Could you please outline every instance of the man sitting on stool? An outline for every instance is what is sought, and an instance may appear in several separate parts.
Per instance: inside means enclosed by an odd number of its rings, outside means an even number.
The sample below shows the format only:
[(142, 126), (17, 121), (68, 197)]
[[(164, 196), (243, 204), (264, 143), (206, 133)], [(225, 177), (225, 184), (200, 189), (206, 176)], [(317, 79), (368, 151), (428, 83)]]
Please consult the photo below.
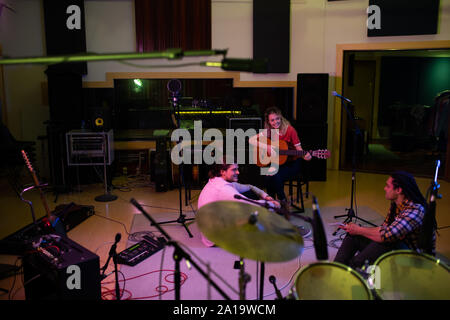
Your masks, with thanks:
[[(352, 223), (338, 227), (347, 232), (342, 244), (337, 253), (334, 261), (345, 264), (355, 269), (361, 269), (366, 263), (373, 264), (378, 257), (389, 251), (399, 249), (407, 249), (418, 250), (419, 237), (427, 207), (426, 200), (421, 193), (413, 176), (407, 172), (399, 171), (391, 175), (386, 182), (384, 189), (386, 199), (391, 201), (390, 209), (383, 223), (380, 227), (362, 227)], [(435, 233), (433, 233), (433, 253), (435, 250)]]

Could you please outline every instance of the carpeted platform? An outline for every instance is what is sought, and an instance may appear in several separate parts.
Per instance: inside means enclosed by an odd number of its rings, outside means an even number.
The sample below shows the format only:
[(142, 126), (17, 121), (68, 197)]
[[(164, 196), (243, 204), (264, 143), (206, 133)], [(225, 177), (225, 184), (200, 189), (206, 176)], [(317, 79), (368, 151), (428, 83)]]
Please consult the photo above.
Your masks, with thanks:
[[(181, 245), (192, 260), (196, 262), (227, 295), (231, 300), (239, 299), (239, 270), (234, 269), (235, 262), (239, 260), (238, 257), (218, 247), (207, 248), (202, 244), (197, 224), (194, 220), (186, 223), (194, 238), (190, 238), (184, 227), (178, 223), (166, 224), (162, 225), (163, 229), (176, 241)], [(175, 300), (173, 275), (175, 268), (175, 262), (173, 258), (173, 246), (167, 246), (135, 266), (122, 265), (120, 269), (126, 279), (123, 299), (130, 297), (134, 299), (152, 299)], [(311, 263), (317, 262), (313, 245), (312, 234), (304, 239), (304, 250), (297, 258), (281, 263), (265, 263), (265, 270), (263, 300), (272, 300), (276, 298), (274, 287), (268, 280), (270, 275), (275, 275), (277, 285), (284, 298), (295, 287), (296, 275), (300, 268)], [(223, 298), (194, 267), (188, 268), (186, 260), (182, 260), (180, 266), (182, 274), (181, 300), (219, 300)], [(342, 222), (344, 218), (334, 220), (334, 215), (341, 215), (346, 213), (345, 208), (339, 207), (320, 208), (320, 212), (326, 231), (328, 243), (329, 262), (333, 260), (340, 242), (339, 238), (341, 231), (335, 238), (331, 235), (336, 229), (335, 223)], [(146, 217), (141, 214), (135, 214), (130, 233), (132, 237), (127, 244), (127, 248), (141, 239), (142, 235), (152, 233), (156, 236), (161, 236), (155, 226), (151, 226)], [(246, 288), (245, 293), (246, 300), (253, 300), (258, 299), (260, 276), (259, 263), (255, 261), (244, 259), (245, 271), (250, 275), (251, 279)], [(359, 207), (357, 212), (360, 217), (378, 225), (382, 223), (384, 217), (368, 207)], [(156, 221), (176, 220), (179, 212), (167, 213), (155, 213), (147, 211)], [(291, 223), (295, 225), (308, 225), (299, 218), (292, 217)], [(188, 218), (194, 217), (194, 212), (184, 212)], [(312, 216), (311, 209), (307, 208), (305, 215)]]

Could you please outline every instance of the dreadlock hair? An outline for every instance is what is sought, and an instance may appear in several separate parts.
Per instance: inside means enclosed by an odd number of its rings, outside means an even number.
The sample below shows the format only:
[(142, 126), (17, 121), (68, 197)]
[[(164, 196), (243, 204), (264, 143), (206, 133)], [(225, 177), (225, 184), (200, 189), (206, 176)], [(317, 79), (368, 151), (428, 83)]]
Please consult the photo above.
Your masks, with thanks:
[(407, 199), (415, 203), (419, 203), (426, 208), (427, 203), (418, 186), (415, 179), (410, 173), (403, 171), (396, 171), (391, 175), (392, 179), (392, 183), (395, 189), (402, 188), (402, 192)]
[[(433, 254), (433, 245), (432, 241), (434, 232), (437, 226), (435, 216), (429, 210), (427, 202), (425, 198), (420, 191), (415, 179), (411, 174), (403, 171), (396, 171), (391, 175), (394, 188), (402, 188), (402, 192), (406, 198), (414, 203), (422, 205), (425, 213), (423, 220), (419, 237), (418, 247), (425, 252), (429, 254)], [(390, 216), (390, 220), (393, 220), (395, 215), (396, 205), (394, 201), (391, 205)]]
[[(404, 171), (396, 171), (390, 175), (392, 178), (392, 182), (394, 189), (402, 188), (402, 193), (404, 194), (405, 198), (415, 203), (421, 204), (426, 211), (426, 205), (427, 207), (426, 201), (419, 189), (417, 185), (416, 181), (413, 176), (409, 173)], [(391, 224), (394, 220), (397, 206), (395, 202), (392, 200), (389, 212), (389, 218), (388, 220)]]

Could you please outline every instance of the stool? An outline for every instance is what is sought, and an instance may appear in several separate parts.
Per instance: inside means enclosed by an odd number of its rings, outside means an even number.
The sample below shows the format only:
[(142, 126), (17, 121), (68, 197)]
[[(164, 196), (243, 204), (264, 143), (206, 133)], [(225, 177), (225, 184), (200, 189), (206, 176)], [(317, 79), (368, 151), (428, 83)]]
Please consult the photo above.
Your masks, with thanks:
[[(306, 186), (306, 198), (310, 197), (309, 196), (309, 182), (307, 178), (303, 177), (304, 176), (300, 173), (297, 177), (293, 177), (293, 178), (288, 180), (286, 181), (288, 182), (284, 184), (289, 186), (290, 206), (296, 209), (297, 210), (290, 212), (293, 213), (303, 213), (304, 211), (303, 188), (303, 186)], [(296, 202), (298, 203), (300, 199), (301, 207), (299, 207), (293, 203), (293, 190), (294, 186), (296, 189)]]

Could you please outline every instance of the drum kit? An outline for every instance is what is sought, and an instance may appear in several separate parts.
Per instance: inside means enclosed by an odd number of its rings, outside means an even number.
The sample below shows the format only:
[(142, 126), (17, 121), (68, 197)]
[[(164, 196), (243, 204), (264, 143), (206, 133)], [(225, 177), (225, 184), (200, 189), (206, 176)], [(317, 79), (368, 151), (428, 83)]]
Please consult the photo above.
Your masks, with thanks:
[[(324, 260), (304, 266), (294, 275), (295, 283), (289, 295), (282, 299), (319, 300), (426, 299), (450, 299), (450, 287), (449, 266), (431, 256), (407, 250), (390, 252), (380, 257), (367, 275), (371, 282), (364, 275), (349, 267), (336, 262), (331, 262)], [(250, 277), (245, 273), (243, 259), (255, 260), (261, 263), (260, 299), (263, 295), (262, 291), (264, 272), (264, 262), (282, 262), (291, 260), (300, 256), (304, 248), (304, 241), (297, 228), (281, 216), (263, 207), (236, 201), (219, 201), (205, 205), (199, 209), (196, 218), (200, 231), (209, 239), (222, 249), (240, 257), (239, 290), (241, 300), (245, 300), (245, 287)]]

